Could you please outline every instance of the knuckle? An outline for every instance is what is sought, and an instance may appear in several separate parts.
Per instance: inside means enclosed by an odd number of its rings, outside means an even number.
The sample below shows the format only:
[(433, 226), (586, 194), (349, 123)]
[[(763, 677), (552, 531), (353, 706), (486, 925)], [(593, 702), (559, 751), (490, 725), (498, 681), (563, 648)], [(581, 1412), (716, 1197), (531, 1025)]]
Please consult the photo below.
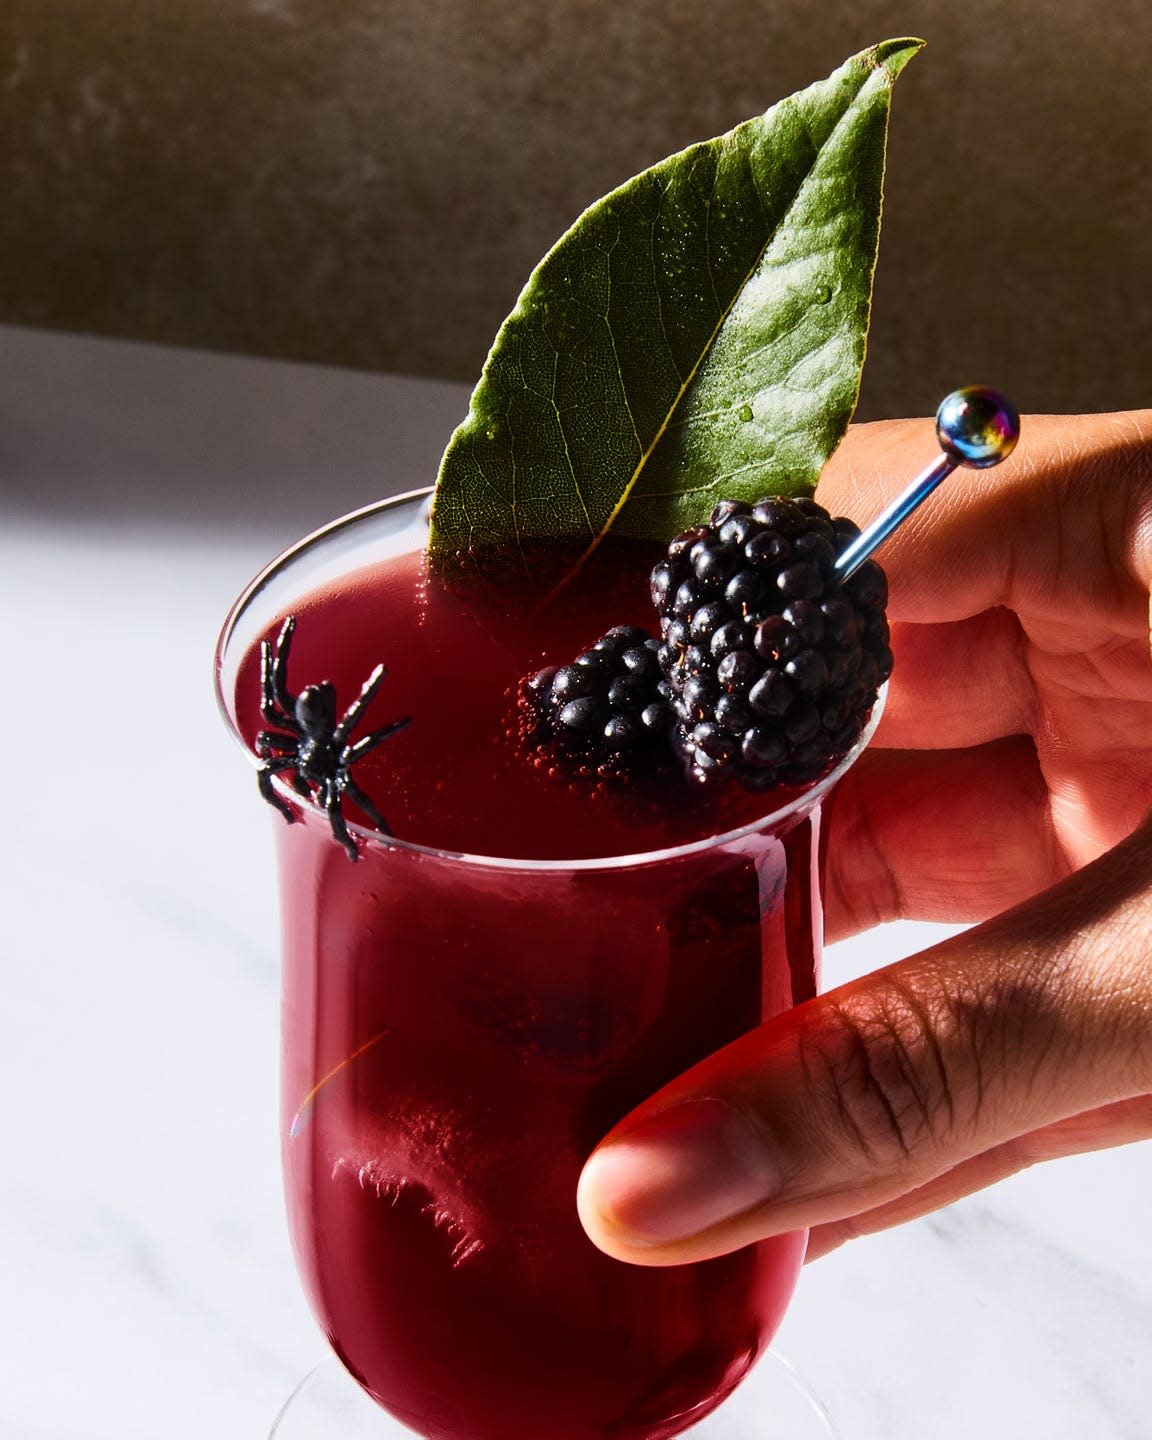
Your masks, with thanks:
[[(980, 1059), (966, 1064), (963, 1113), (953, 1072), (956, 1066), (939, 1034), (945, 1012), (941, 998), (929, 1003), (897, 979), (888, 977), (880, 984), (826, 1006), (820, 1021), (803, 1036), (801, 1061), (815, 1099), (832, 1119), (839, 1141), (862, 1156), (870, 1166), (905, 1167), (911, 1159), (943, 1149), (958, 1130), (967, 1127), (980, 1098)], [(949, 1006), (946, 1023), (955, 1038), (956, 1018)], [(964, 1043), (964, 1048), (975, 1056), (980, 1046)]]

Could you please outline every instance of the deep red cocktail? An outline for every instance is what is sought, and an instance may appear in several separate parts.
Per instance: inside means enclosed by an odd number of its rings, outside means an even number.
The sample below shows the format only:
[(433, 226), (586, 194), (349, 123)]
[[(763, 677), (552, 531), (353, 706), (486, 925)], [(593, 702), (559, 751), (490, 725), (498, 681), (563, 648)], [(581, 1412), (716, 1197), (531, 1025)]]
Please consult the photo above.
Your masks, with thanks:
[(576, 1179), (595, 1142), (642, 1098), (725, 1043), (815, 992), (820, 944), (819, 805), (835, 774), (765, 819), (765, 798), (728, 787), (711, 799), (573, 782), (526, 762), (515, 745), (513, 692), (517, 677), (585, 645), (618, 622), (653, 624), (645, 596), (651, 547), (615, 541), (555, 604), (542, 610), (508, 589), (446, 592), (423, 571), (419, 500), (400, 500), (336, 524), (273, 566), (236, 607), (221, 644), (220, 687), (230, 719), (250, 747), (260, 726), (257, 646), (289, 611), (299, 617), (290, 678), (295, 686), (330, 677), (345, 705), (378, 659), (390, 668), (366, 728), (408, 714), (413, 724), (365, 760), (356, 778), (391, 822), (395, 844), (360, 830), (361, 861), (351, 865), (320, 814), (286, 787), (281, 792), (304, 823), (276, 822), (284, 913), (284, 1155), (292, 1239), (314, 1311), (343, 1363), (381, 1404), (421, 1434), (446, 1440), (650, 1440), (684, 1430), (726, 1396), (767, 1344), (790, 1298), (805, 1238), (792, 1234), (698, 1265), (644, 1270), (605, 1257), (584, 1237), (575, 1208)]

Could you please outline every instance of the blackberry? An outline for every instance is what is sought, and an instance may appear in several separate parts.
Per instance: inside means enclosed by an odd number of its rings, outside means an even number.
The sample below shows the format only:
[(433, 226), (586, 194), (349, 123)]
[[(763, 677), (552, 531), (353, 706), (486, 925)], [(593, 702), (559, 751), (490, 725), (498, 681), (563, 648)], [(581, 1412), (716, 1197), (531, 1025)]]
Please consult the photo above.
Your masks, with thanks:
[(664, 764), (672, 754), (668, 741), (675, 716), (666, 696), (658, 657), (659, 641), (639, 627), (617, 625), (567, 665), (542, 669), (521, 687), (528, 721), (526, 738), (531, 746), (551, 749), (580, 769), (605, 775), (629, 773), (644, 765)]
[(675, 718), (674, 738), (697, 780), (734, 778), (750, 790), (811, 781), (829, 769), (857, 740), (892, 664), (885, 608), (888, 587), (881, 567), (869, 560), (846, 582), (834, 571), (836, 554), (860, 531), (850, 519), (834, 518), (814, 500), (770, 497), (755, 505), (725, 500), (714, 508), (709, 524), (688, 529), (669, 544), (667, 556), (652, 572), (650, 592), (662, 622), (662, 640), (657, 653)]

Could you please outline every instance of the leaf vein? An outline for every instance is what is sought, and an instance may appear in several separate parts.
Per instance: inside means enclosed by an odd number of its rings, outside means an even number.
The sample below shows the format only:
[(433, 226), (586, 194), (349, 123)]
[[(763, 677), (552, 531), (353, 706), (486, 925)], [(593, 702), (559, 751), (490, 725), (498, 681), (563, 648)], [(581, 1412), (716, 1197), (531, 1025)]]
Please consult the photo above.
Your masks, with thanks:
[[(549, 598), (576, 575), (602, 541), (633, 492), (644, 466), (667, 430), (672, 417), (713, 344), (715, 339), (747, 283), (759, 267), (764, 255), (779, 229), (779, 223), (774, 228), (769, 223), (769, 232), (741, 283), (735, 287), (731, 300), (719, 316), (689, 373), (681, 382), (676, 397), (648, 446), (644, 448), (638, 461), (614, 508), (586, 551), (580, 557)], [(788, 213), (801, 187), (799, 184), (783, 214)], [(754, 191), (759, 195), (759, 189), (753, 181)]]

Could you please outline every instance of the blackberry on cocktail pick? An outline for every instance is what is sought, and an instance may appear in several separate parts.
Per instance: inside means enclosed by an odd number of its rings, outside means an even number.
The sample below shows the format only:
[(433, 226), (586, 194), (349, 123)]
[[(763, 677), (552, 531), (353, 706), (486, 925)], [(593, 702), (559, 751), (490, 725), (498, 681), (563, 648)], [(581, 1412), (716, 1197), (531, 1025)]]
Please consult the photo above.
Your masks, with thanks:
[(525, 683), (522, 691), (529, 723), (529, 743), (549, 748), (587, 770), (627, 772), (670, 754), (667, 743), (674, 715), (664, 692), (656, 639), (639, 627), (617, 625), (567, 665), (543, 669)]
[(661, 667), (675, 712), (677, 738), (696, 779), (731, 778), (756, 789), (811, 780), (854, 743), (893, 664), (884, 609), (887, 597), (883, 572), (871, 561), (846, 582), (836, 572), (837, 553), (860, 533), (852, 522), (833, 518), (813, 500), (770, 497), (755, 505), (725, 500), (715, 507), (709, 523), (678, 535), (652, 575), (652, 597), (662, 621)]
[(675, 737), (697, 780), (732, 778), (753, 789), (811, 781), (830, 768), (857, 740), (892, 664), (885, 608), (888, 590), (883, 572), (868, 556), (959, 463), (980, 468), (998, 463), (1015, 448), (1020, 418), (1005, 397), (985, 387), (969, 387), (947, 396), (937, 412), (937, 435), (944, 452), (862, 533), (852, 521), (833, 517), (812, 499), (767, 498), (755, 505), (723, 500), (708, 521), (675, 537), (651, 577), (652, 598), (661, 618), (662, 642), (658, 654), (676, 716)]

